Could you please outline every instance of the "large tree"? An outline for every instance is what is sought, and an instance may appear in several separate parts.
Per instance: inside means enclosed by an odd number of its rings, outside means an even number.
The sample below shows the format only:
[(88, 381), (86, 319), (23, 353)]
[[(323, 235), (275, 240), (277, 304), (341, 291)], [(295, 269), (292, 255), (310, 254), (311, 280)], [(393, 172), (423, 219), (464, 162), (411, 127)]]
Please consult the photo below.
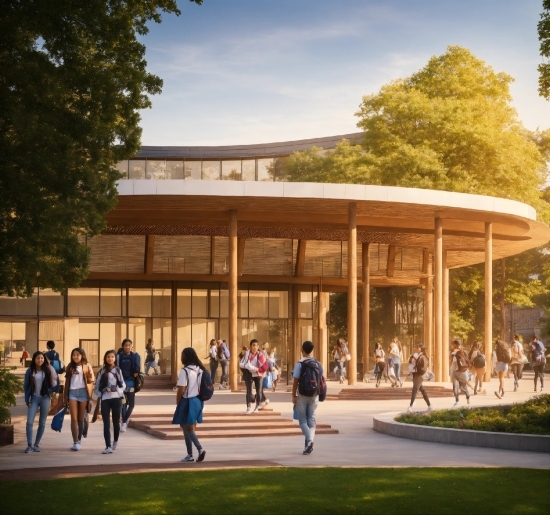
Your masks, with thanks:
[[(149, 95), (159, 94), (162, 80), (146, 71), (145, 46), (137, 40), (148, 32), (147, 22), (161, 22), (161, 12), (180, 14), (175, 0), (66, 0), (62, 1), (30, 0), (8, 0), (2, 3), (0, 61), (0, 294), (30, 295), (36, 283), (60, 290), (78, 285), (88, 272), (89, 251), (79, 243), (79, 236), (97, 235), (104, 226), (104, 215), (116, 205), (116, 181), (120, 176), (115, 167), (118, 161), (132, 157), (139, 148), (141, 135), (139, 110), (150, 107)], [(200, 5), (203, 0), (190, 0)]]
[(538, 33), (540, 45), (540, 54), (545, 60), (543, 63), (538, 66), (539, 76), (539, 94), (546, 99), (550, 101), (550, 64), (547, 60), (550, 59), (550, 0), (543, 0), (542, 4), (543, 10), (541, 14), (541, 18), (538, 24)]

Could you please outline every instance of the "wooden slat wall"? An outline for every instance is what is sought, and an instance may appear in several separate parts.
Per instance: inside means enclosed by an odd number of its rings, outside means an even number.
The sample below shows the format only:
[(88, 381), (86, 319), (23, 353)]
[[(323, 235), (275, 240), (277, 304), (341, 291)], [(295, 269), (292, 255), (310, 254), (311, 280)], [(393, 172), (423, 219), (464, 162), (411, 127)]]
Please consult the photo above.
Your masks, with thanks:
[(133, 236), (121, 235), (117, 236), (105, 235), (100, 235), (88, 240), (88, 244), (91, 248), (90, 272), (130, 272), (143, 273), (145, 246), (145, 236)]
[(243, 274), (254, 274), (285, 275), (293, 275), (292, 244), (292, 240), (288, 239), (270, 239), (252, 238), (246, 240), (244, 257)]
[(228, 241), (228, 237), (224, 236), (214, 236), (215, 243), (214, 244), (215, 248), (214, 263), (214, 274), (227, 274), (229, 265), (228, 258), (229, 252)]
[(206, 274), (210, 273), (210, 236), (156, 236), (155, 243), (154, 264), (153, 273), (187, 273)]
[(328, 276), (341, 277), (341, 262), (342, 254), (341, 243), (336, 241), (315, 241), (311, 240), (307, 242), (306, 253), (306, 260), (304, 270), (304, 276)]

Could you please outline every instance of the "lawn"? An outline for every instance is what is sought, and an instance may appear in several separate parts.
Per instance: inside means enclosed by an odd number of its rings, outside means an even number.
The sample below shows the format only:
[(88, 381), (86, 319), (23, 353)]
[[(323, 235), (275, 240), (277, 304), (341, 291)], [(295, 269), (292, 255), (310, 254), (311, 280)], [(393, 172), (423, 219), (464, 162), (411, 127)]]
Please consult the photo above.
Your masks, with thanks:
[(183, 513), (272, 514), (330, 514), (334, 513), (405, 514), (500, 514), (547, 514), (550, 504), (550, 470), (475, 468), (401, 468), (397, 469), (351, 468), (268, 468), (254, 469), (215, 470), (124, 474), (30, 482), (8, 482), (1, 484), (2, 514), (26, 514), (130, 515)]
[(500, 407), (482, 408), (471, 408), (439, 410), (430, 413), (424, 412), (420, 414), (405, 414), (397, 417), (396, 421), (404, 423), (429, 426), (486, 431), (528, 434), (550, 435), (550, 394), (544, 394), (533, 398), (523, 403)]

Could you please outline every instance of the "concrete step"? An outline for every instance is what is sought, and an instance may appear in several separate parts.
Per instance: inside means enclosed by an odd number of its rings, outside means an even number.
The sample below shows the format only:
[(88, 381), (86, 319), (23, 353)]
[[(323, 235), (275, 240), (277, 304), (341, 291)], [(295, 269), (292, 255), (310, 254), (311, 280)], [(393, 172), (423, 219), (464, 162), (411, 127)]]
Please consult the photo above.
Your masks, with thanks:
[[(376, 388), (352, 389), (342, 389), (336, 398), (339, 400), (380, 400), (407, 399), (411, 398), (412, 388), (406, 386), (398, 388), (386, 387)], [(424, 386), (429, 397), (437, 398), (438, 397), (451, 397), (454, 395), (452, 390), (448, 388), (437, 386)], [(334, 396), (327, 396), (330, 400), (334, 400)]]
[[(249, 424), (244, 427), (238, 427), (237, 429), (242, 430), (275, 429), (294, 428), (298, 426), (293, 421), (287, 420), (289, 421), (273, 422), (265, 424), (261, 422)], [(168, 433), (175, 432), (180, 433), (182, 430), (180, 426), (173, 424), (153, 425), (136, 422), (130, 425), (130, 427), (147, 433), (149, 429)], [(197, 424), (197, 432), (210, 431), (228, 431), (235, 430), (235, 426), (223, 424), (204, 424)], [(316, 428), (331, 428), (331, 426), (326, 424), (317, 424)]]
[[(200, 430), (196, 432), (201, 439), (208, 438), (240, 438), (284, 436), (302, 436), (302, 432), (298, 426), (281, 429), (258, 429), (250, 432), (237, 429), (224, 431), (218, 431)], [(181, 432), (177, 433), (167, 433), (162, 431), (150, 430), (146, 432), (160, 439), (167, 440), (183, 440), (183, 435)], [(316, 435), (323, 434), (338, 434), (338, 430), (330, 428), (320, 428), (316, 430)]]
[[(208, 417), (241, 417), (239, 416), (247, 417), (243, 412), (209, 412), (203, 412), (203, 418)], [(162, 417), (170, 417), (170, 421), (172, 419), (173, 413), (149, 414), (141, 414), (132, 414), (132, 419), (140, 418), (141, 419), (145, 418), (152, 419)], [(255, 417), (260, 416), (281, 416), (281, 412), (275, 412), (270, 408), (264, 408), (254, 414)]]
[[(205, 417), (203, 414), (203, 423), (208, 423), (209, 425), (216, 424), (220, 424), (226, 426), (229, 424), (235, 424), (248, 426), (253, 423), (265, 424), (277, 422), (281, 420), (281, 417), (257, 417), (255, 415), (244, 415), (233, 418), (227, 417)], [(144, 419), (148, 425), (153, 425), (157, 426), (160, 425), (171, 424), (173, 417), (171, 416), (164, 417), (143, 419), (135, 419), (136, 424), (144, 423)]]
[(150, 375), (145, 377), (145, 382), (144, 380), (143, 390), (162, 389), (172, 389), (174, 385), (170, 375)]

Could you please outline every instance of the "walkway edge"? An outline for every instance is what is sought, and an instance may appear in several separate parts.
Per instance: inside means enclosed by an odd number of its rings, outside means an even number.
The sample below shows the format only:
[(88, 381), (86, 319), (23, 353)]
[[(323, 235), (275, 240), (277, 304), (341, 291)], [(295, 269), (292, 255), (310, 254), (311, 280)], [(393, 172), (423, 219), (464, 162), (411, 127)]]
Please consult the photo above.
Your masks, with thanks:
[(373, 416), (373, 429), (378, 432), (401, 438), (438, 443), (523, 451), (550, 453), (550, 436), (544, 435), (538, 435), (503, 433), (423, 426), (418, 425), (401, 423), (394, 420), (402, 412), (389, 412)]

